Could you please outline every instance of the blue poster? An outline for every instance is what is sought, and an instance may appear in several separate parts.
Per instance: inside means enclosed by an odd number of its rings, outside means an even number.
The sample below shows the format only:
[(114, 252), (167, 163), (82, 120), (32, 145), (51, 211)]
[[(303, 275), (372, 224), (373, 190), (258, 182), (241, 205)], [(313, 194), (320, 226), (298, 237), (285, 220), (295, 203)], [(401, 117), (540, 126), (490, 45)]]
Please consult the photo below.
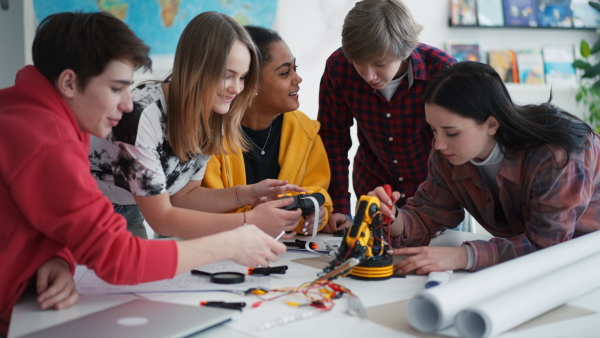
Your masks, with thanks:
[(32, 0), (36, 16), (39, 22), (50, 14), (67, 11), (81, 11), (85, 12), (102, 11), (110, 13), (123, 21), (147, 44), (151, 47), (151, 55), (174, 55), (180, 35), (185, 27), (193, 17), (202, 12), (209, 11), (217, 11), (231, 16), (243, 25), (250, 24), (271, 28), (274, 24), (277, 8), (277, 0)]

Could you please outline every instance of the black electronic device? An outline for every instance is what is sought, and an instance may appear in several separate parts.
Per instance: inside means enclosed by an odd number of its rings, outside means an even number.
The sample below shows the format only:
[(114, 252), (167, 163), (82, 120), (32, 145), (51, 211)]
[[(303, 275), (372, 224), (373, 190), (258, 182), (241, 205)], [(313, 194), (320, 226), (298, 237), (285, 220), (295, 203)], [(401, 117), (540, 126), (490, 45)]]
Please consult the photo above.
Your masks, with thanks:
[(307, 216), (315, 213), (314, 203), (306, 197), (314, 197), (318, 203), (319, 207), (323, 205), (325, 201), (325, 198), (323, 194), (316, 192), (318, 193), (298, 193), (294, 195), (290, 193), (278, 196), (279, 199), (288, 198), (292, 198), (294, 199), (293, 203), (281, 208), (287, 210), (294, 210), (300, 208), (302, 211), (302, 216)]

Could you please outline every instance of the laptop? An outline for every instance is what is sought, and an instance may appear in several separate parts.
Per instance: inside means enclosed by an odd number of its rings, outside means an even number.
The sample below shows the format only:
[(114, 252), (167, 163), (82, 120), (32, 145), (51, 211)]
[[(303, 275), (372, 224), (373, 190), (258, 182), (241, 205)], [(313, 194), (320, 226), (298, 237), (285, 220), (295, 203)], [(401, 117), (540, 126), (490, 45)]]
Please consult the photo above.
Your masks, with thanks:
[(209, 328), (231, 320), (234, 316), (239, 316), (240, 311), (213, 307), (194, 306), (145, 300), (135, 300), (63, 323), (22, 337), (84, 337), (88, 338), (101, 337), (183, 337), (205, 330)]

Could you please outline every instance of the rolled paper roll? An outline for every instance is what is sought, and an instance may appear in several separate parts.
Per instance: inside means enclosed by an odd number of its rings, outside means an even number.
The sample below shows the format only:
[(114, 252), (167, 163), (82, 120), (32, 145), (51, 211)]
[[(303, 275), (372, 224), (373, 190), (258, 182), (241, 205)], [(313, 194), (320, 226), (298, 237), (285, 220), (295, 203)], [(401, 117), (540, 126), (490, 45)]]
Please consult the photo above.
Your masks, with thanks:
[(412, 298), (409, 302), (407, 314), (409, 323), (417, 330), (426, 333), (432, 333), (452, 326), (456, 315), (461, 311), (495, 295), (502, 294), (522, 284), (540, 277), (551, 272), (563, 269), (567, 266), (600, 252), (600, 230), (535, 252), (482, 270), (470, 275), (436, 287), (423, 290)]
[(498, 335), (523, 323), (600, 287), (600, 252), (587, 258), (547, 274), (508, 291), (488, 299), (481, 303), (460, 312), (455, 319), (455, 327), (462, 337), (490, 337)]

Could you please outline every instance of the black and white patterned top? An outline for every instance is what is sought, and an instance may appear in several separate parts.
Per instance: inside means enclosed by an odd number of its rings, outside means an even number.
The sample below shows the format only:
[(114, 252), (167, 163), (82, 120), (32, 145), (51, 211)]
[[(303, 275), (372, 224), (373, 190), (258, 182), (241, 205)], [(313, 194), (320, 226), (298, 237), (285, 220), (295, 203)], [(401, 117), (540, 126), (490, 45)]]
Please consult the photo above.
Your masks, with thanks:
[(135, 88), (132, 92), (134, 105), (132, 113), (125, 113), (119, 123), (106, 138), (102, 139), (91, 136), (91, 147), (89, 155), (92, 173), (97, 180), (100, 188), (113, 204), (124, 205), (131, 205), (136, 204), (132, 194), (139, 196), (152, 196), (168, 191), (171, 196), (179, 191), (191, 180), (202, 180), (206, 169), (206, 165), (211, 156), (200, 155), (187, 162), (183, 163), (175, 156), (166, 138), (166, 100), (159, 82), (146, 82)]

